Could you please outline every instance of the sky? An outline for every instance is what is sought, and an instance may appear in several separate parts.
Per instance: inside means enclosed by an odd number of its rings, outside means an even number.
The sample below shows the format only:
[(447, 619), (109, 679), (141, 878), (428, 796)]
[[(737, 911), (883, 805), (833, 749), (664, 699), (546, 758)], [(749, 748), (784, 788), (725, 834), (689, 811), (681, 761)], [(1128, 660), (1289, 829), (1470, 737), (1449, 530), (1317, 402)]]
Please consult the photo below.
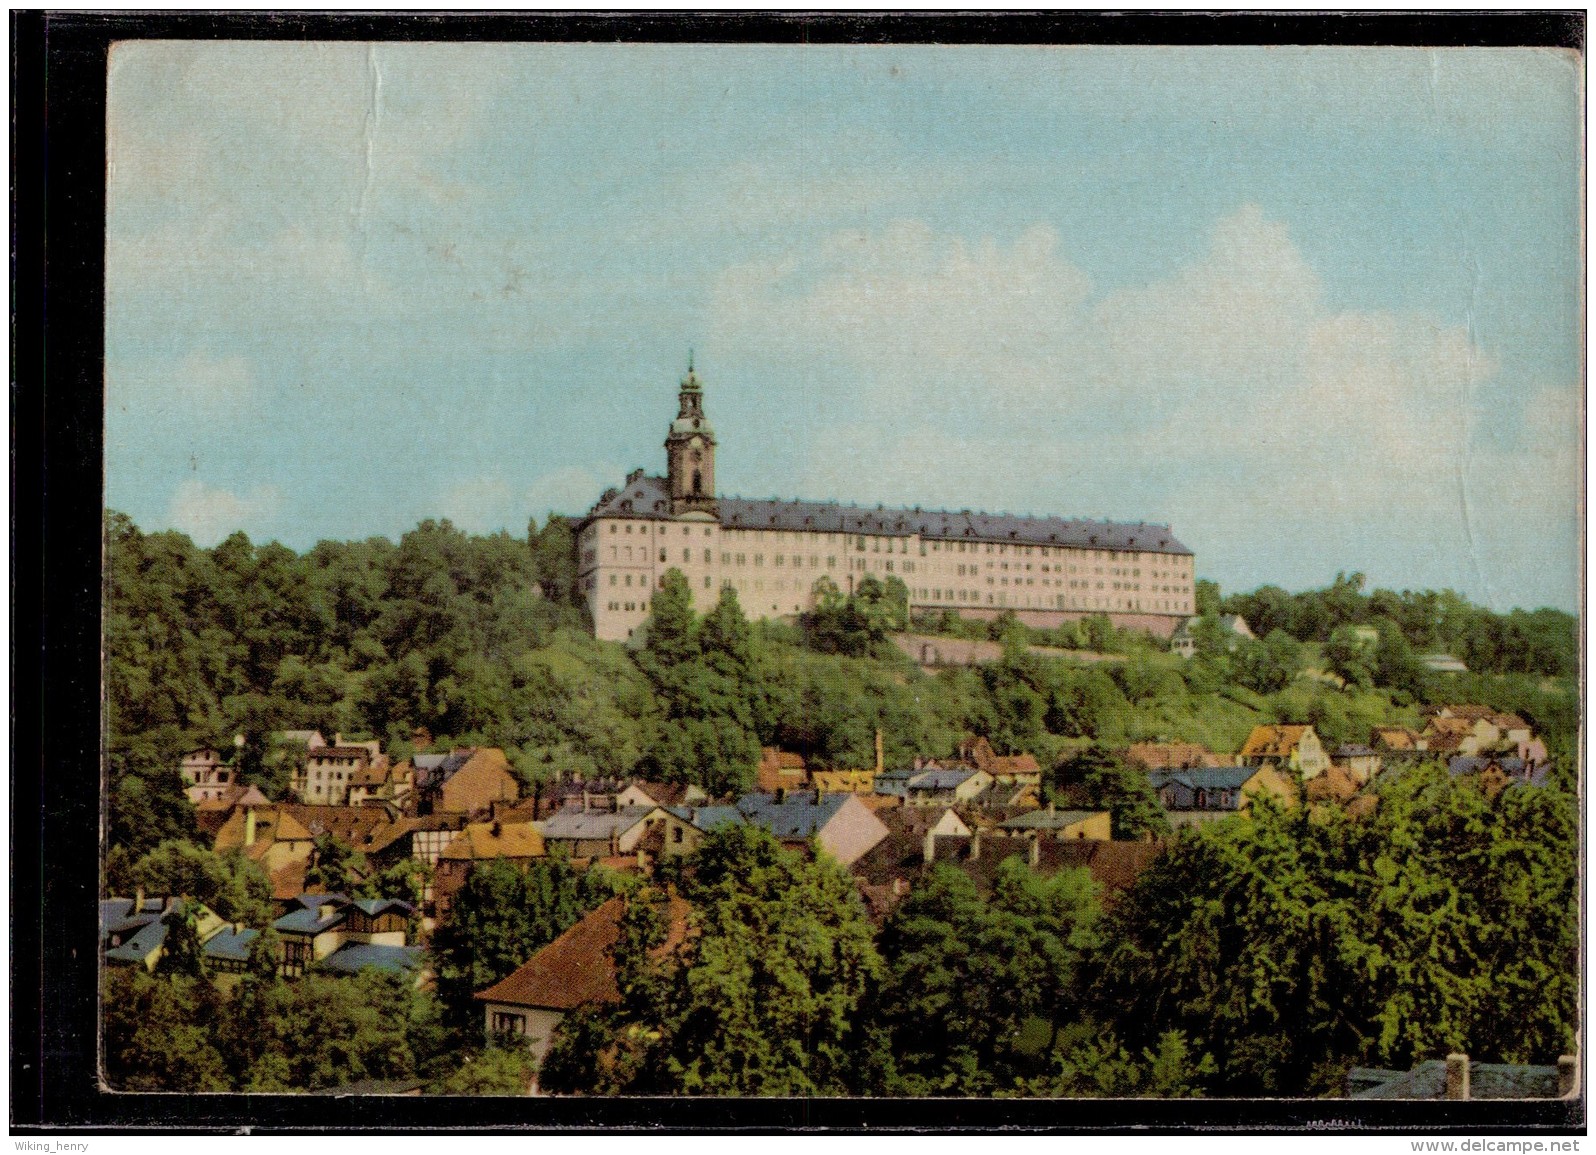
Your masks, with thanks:
[(1223, 590), (1321, 587), (1343, 570), (1390, 589), (1452, 588), (1492, 608), (1579, 607), (1582, 462), (1581, 61), (1566, 51), (1505, 49), (330, 44), (126, 41), (113, 49), (108, 94), (106, 502), (148, 530), (175, 528), (210, 546), (236, 530), (305, 550), (319, 540), (398, 536), (426, 517), (519, 534), (552, 511), (579, 515), (634, 466), (662, 473), (664, 438), (691, 347), (718, 442), (720, 492), (1168, 523)]

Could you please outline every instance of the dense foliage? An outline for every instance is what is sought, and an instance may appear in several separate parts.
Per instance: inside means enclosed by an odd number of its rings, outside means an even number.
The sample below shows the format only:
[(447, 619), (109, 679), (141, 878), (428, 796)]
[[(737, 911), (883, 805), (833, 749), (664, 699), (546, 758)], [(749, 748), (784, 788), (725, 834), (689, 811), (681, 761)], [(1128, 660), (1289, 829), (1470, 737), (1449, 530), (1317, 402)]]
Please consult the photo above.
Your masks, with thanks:
[[(1366, 740), (1374, 725), (1418, 725), (1425, 702), (1478, 702), (1525, 716), (1553, 751), (1555, 786), (1488, 794), (1432, 765), (1381, 776), (1375, 815), (1358, 821), (1257, 808), (1254, 817), (1180, 833), (1135, 889), (1107, 911), (1084, 874), (1039, 878), (1018, 862), (1004, 865), (989, 890), (939, 868), (874, 932), (846, 873), (746, 831), (719, 833), (684, 868), (629, 897), (617, 959), (623, 1002), (570, 1016), (541, 1079), (562, 1090), (732, 1094), (1312, 1094), (1333, 1092), (1352, 1063), (1399, 1066), (1461, 1047), (1478, 1059), (1549, 1062), (1570, 1046), (1577, 1007), (1576, 620), (1554, 610), (1493, 614), (1450, 593), (1363, 593), (1359, 574), (1299, 595), (1269, 587), (1231, 597), (1200, 581), (1194, 659), (1096, 617), (1048, 631), (948, 614), (908, 616), (902, 583), (863, 581), (850, 597), (832, 589), (797, 623), (747, 622), (732, 591), (699, 608), (679, 573), (665, 575), (639, 649), (593, 640), (578, 597), (571, 525), (557, 517), (522, 540), (425, 522), (399, 541), (322, 542), (304, 555), (236, 535), (206, 551), (177, 533), (145, 534), (116, 513), (107, 517), (108, 884), (115, 892), (186, 893), (228, 919), (264, 925), (270, 891), (258, 866), (202, 847), (174, 767), (199, 744), (234, 750), (245, 779), (280, 798), (300, 751), (272, 737), (286, 728), (373, 735), (402, 758), (421, 727), (438, 743), (501, 745), (530, 787), (561, 773), (645, 774), (730, 792), (750, 783), (761, 744), (798, 751), (817, 767), (871, 766), (879, 729), (890, 766), (949, 751), (966, 733), (1039, 756), (1051, 801), (1111, 811), (1116, 837), (1170, 836), (1155, 798), (1112, 751), (1136, 740), (1193, 741), (1228, 754), (1258, 722), (1312, 722), (1327, 747)], [(474, 871), (433, 941), (437, 997), (384, 977), (275, 979), (262, 955), (248, 976), (207, 975), (189, 914), (173, 916), (160, 972), (113, 970), (106, 981), (106, 1074), (128, 1089), (274, 1090), (403, 1077), (449, 1093), (516, 1092), (530, 1074), (518, 1055), (485, 1044), (471, 999), (616, 890), (617, 879), (552, 862)], [(418, 895), (428, 880), (411, 866), (379, 876), (337, 839), (322, 838), (312, 881), (359, 894)], [(890, 641), (903, 626), (1000, 642), (1001, 658), (982, 666), (925, 673)], [(691, 935), (665, 954), (669, 888), (693, 905)], [(1418, 657), (1445, 649), (1474, 672), (1437, 676)], [(1242, 613), (1259, 638), (1236, 638), (1218, 619)]]

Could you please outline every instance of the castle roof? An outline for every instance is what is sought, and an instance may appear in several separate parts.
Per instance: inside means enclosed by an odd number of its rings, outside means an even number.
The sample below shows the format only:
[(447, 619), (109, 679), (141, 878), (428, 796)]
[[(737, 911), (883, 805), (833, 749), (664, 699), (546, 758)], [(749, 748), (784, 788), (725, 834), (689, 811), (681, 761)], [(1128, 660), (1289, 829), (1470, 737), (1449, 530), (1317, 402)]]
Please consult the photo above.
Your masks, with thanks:
[[(879, 506), (873, 509), (834, 502), (763, 500), (721, 496), (717, 504), (722, 528), (858, 534), (880, 536), (919, 536), (926, 539), (1154, 552), (1187, 555), (1192, 552), (1173, 536), (1168, 526), (1148, 523), (1126, 523), (964, 511), (928, 510)], [(584, 522), (599, 518), (670, 520), (669, 492), (665, 478), (635, 475), (624, 487), (608, 491), (589, 512)]]

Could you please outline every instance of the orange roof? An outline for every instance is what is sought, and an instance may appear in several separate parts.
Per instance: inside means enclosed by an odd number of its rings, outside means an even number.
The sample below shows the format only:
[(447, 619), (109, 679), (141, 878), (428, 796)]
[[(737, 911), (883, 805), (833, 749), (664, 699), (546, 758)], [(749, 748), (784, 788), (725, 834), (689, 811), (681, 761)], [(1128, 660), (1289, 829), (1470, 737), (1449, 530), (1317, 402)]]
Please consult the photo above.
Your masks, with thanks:
[(1260, 725), (1254, 727), (1240, 753), (1240, 757), (1287, 757), (1296, 749), (1311, 726), (1310, 725)]
[(1471, 733), (1473, 729), (1473, 721), (1462, 717), (1452, 716), (1450, 717), (1435, 717), (1429, 720), (1427, 730), (1441, 734), (1452, 734), (1465, 735)]
[(1416, 736), (1412, 730), (1404, 728), (1375, 728), (1370, 745), (1381, 744), (1393, 750), (1407, 750), (1416, 748)]
[(452, 839), (439, 856), (444, 859), (457, 860), (487, 860), (495, 858), (532, 858), (545, 856), (545, 845), (542, 835), (531, 822), (514, 823), (492, 822), (470, 824)]
[[(619, 1001), (611, 950), (619, 937), (620, 920), (625, 909), (625, 898), (612, 897), (534, 955), (529, 961), (499, 982), (473, 995), (478, 1000), (565, 1011), (590, 1003)], [(667, 939), (654, 953), (658, 958), (684, 941), (690, 909), (685, 901), (673, 894), (669, 899)]]
[(1308, 781), (1304, 789), (1306, 797), (1309, 801), (1331, 801), (1344, 803), (1358, 794), (1358, 784), (1344, 768), (1332, 764), (1328, 770)]
[(761, 761), (783, 769), (805, 770), (806, 766), (804, 758), (799, 754), (774, 748), (762, 748), (761, 755)]

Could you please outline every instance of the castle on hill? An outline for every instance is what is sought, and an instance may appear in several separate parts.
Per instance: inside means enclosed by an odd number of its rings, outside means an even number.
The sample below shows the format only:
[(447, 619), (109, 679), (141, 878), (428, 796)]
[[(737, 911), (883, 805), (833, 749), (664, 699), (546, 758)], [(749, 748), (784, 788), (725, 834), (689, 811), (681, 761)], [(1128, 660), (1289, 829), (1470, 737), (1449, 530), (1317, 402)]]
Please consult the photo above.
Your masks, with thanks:
[(679, 411), (665, 439), (667, 470), (664, 478), (633, 470), (622, 487), (607, 490), (576, 527), (580, 583), (599, 639), (628, 641), (648, 617), (650, 598), (672, 567), (684, 574), (701, 609), (730, 584), (749, 618), (792, 616), (813, 608), (815, 584), (827, 577), (847, 594), (867, 575), (900, 578), (908, 588), (911, 610), (954, 610), (967, 617), (990, 618), (1008, 610), (1028, 625), (1050, 627), (1097, 613), (1106, 615), (1117, 625), (1167, 636), (1194, 611), (1194, 555), (1163, 525), (877, 507), (873, 510), (831, 502), (754, 500), (715, 496), (716, 439), (704, 411), (702, 383), (690, 365), (679, 392)]

